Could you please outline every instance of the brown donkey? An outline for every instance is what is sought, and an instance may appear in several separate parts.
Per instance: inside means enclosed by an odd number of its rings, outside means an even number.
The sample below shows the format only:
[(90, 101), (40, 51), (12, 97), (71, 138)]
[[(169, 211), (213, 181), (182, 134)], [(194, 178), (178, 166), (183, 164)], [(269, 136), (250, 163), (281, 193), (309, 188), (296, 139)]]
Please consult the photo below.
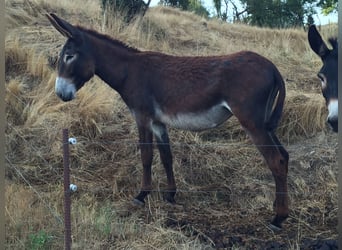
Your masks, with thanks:
[(334, 132), (338, 132), (338, 43), (336, 38), (330, 38), (329, 42), (333, 49), (329, 49), (323, 40), (321, 36), (314, 25), (310, 25), (308, 33), (308, 39), (310, 46), (315, 53), (321, 58), (323, 65), (318, 74), (317, 75), (320, 79), (322, 83), (322, 94), (325, 99), (328, 110), (328, 114), (327, 121), (330, 125)]
[(155, 137), (167, 178), (167, 189), (163, 196), (168, 202), (175, 203), (176, 186), (172, 166), (172, 155), (170, 147), (167, 126), (183, 129), (197, 131), (216, 127), (234, 115), (251, 138), (265, 159), (274, 177), (276, 186), (274, 207), (277, 214), (270, 224), (276, 228), (281, 228), (281, 224), (288, 216), (288, 198), (287, 187), (288, 153), (279, 141), (274, 132), (281, 117), (285, 95), (285, 88), (283, 80), (275, 65), (265, 58), (255, 53), (246, 51), (224, 56), (198, 57), (179, 57), (153, 52), (144, 52), (127, 46), (121, 42), (99, 33), (78, 26), (74, 26), (53, 14), (47, 14), (48, 18), (52, 24), (67, 40), (61, 52), (58, 62), (58, 75), (55, 85), (56, 94), (64, 101), (69, 101), (75, 98), (76, 92), (91, 78), (96, 74), (112, 88), (118, 92), (130, 110), (137, 124), (143, 169), (143, 173), (140, 193), (136, 197), (134, 201), (141, 204), (152, 189), (151, 169), (153, 150), (153, 136)]

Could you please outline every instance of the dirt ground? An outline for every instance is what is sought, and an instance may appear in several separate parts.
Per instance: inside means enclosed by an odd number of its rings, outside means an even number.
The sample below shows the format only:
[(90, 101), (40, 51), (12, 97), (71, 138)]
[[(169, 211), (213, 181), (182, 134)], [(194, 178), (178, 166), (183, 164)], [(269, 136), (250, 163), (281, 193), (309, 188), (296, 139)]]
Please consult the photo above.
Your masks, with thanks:
[[(283, 133), (281, 140), (290, 155), (288, 178), (290, 202), (290, 215), (280, 231), (273, 231), (269, 225), (273, 215), (272, 206), (274, 180), (255, 147), (245, 146), (245, 135), (232, 123), (208, 132), (197, 134), (185, 134), (170, 132), (170, 139), (174, 146), (179, 142), (186, 146), (177, 146), (173, 149), (176, 180), (179, 190), (176, 196), (177, 205), (172, 206), (161, 201), (159, 192), (152, 194), (144, 208), (133, 208), (129, 205), (123, 205), (121, 217), (138, 216), (146, 223), (152, 223), (161, 218), (158, 214), (163, 213), (163, 227), (179, 230), (190, 239), (197, 237), (200, 241), (217, 249), (337, 249), (337, 135), (329, 130), (322, 129), (313, 136), (309, 126), (302, 128), (300, 123), (294, 130), (290, 122), (295, 123), (301, 115), (300, 111), (293, 116), (289, 115), (292, 110), (302, 106), (311, 98), (315, 103), (323, 99), (315, 86), (315, 95), (307, 95), (289, 96), (289, 105), (292, 100), (299, 101), (285, 112), (287, 125), (282, 130), (294, 131), (295, 136), (288, 139)], [(60, 120), (55, 121), (53, 116), (59, 111), (58, 118), (68, 114), (74, 116), (69, 125), (72, 132), (81, 142), (79, 148), (72, 149), (72, 165), (76, 167), (71, 172), (86, 186), (100, 186), (96, 189), (86, 188), (83, 192), (90, 192), (100, 201), (111, 201), (115, 207), (125, 200), (130, 204), (130, 199), (136, 194), (132, 190), (140, 185), (141, 164), (137, 146), (123, 148), (127, 145), (117, 145), (113, 143), (122, 140), (137, 140), (136, 129), (127, 109), (123, 108), (123, 103), (114, 102), (118, 111), (110, 118), (94, 118), (85, 111), (81, 118), (74, 103), (69, 106), (62, 106), (61, 102), (51, 98), (40, 106), (39, 99), (48, 98), (53, 87), (46, 92), (47, 86), (36, 92), (40, 83), (46, 84), (51, 74), (31, 72), (28, 62), (21, 61), (21, 57), (35, 61), (32, 65), (46, 65), (46, 59), (39, 61), (39, 56), (25, 57), (23, 52), (35, 50), (49, 51), (49, 65), (55, 65), (55, 55), (61, 48), (62, 40), (49, 25), (47, 20), (40, 16), (37, 20), (33, 18), (11, 32), (14, 37), (6, 59), (6, 84), (15, 79), (25, 89), (16, 96), (28, 107), (25, 111), (36, 108), (38, 112), (21, 117), (23, 110), (15, 99), (7, 105), (9, 121), (7, 132), (7, 158), (13, 163), (18, 163), (17, 167), (25, 179), (42, 191), (51, 184), (58, 184), (62, 176), (60, 146), (55, 126)], [(287, 86), (294, 92), (300, 92), (290, 84), (303, 87), (303, 76), (293, 76), (294, 80), (289, 81), (291, 75), (285, 75)], [(23, 186), (27, 185), (10, 166), (6, 167), (6, 178)], [(159, 187), (164, 182), (157, 182), (155, 177), (164, 178), (165, 174), (159, 161), (154, 161), (154, 185)], [(313, 70), (307, 77), (307, 67), (303, 71), (308, 83), (302, 88), (306, 90), (313, 88), (312, 79), (317, 80)], [(109, 249), (113, 244), (110, 235), (103, 249)], [(197, 142), (210, 145), (209, 149), (194, 146)], [(110, 123), (112, 127), (105, 131), (105, 122)], [(26, 35), (17, 39), (16, 34), (21, 32)], [(43, 108), (51, 106), (51, 114)], [(232, 149), (228, 142), (231, 137), (237, 141), (232, 140)], [(82, 197), (82, 190), (73, 198)], [(214, 145), (214, 141), (219, 145), (226, 143), (223, 147)], [(131, 189), (127, 194), (120, 190)], [(290, 65), (295, 68), (302, 63)], [(16, 15), (12, 14), (13, 20), (17, 20)], [(228, 133), (230, 126), (235, 128)], [(322, 109), (320, 106), (312, 112)], [(96, 104), (101, 107), (102, 101)], [(22, 9), (15, 7), (15, 11)], [(57, 148), (56, 153), (51, 151)]]
[[(337, 216), (322, 223), (321, 213), (314, 209), (307, 208), (310, 212), (310, 220), (302, 224), (298, 221), (300, 211), (295, 203), (291, 201), (291, 194), (290, 197), (290, 216), (284, 224), (282, 230), (278, 232), (271, 230), (268, 224), (270, 214), (263, 209), (254, 210), (255, 214), (251, 217), (252, 213), (243, 211), (243, 209), (235, 210), (227, 204), (219, 204), (215, 203), (199, 208), (191, 207), (185, 217), (176, 222), (186, 227), (192, 226), (209, 237), (219, 249), (223, 248), (228, 249), (236, 246), (246, 249), (288, 249), (294, 247), (288, 240), (298, 237), (298, 231), (303, 230), (302, 234), (303, 238), (298, 238), (298, 247), (301, 249), (338, 249), (337, 239), (330, 239), (331, 235), (323, 233), (326, 227), (331, 228), (337, 234)], [(332, 133), (331, 134), (318, 136), (299, 143), (286, 146), (290, 154), (289, 173), (293, 172), (289, 176), (289, 184), (294, 173), (298, 173), (304, 178), (310, 178), (310, 169), (317, 169), (323, 166), (331, 160), (332, 154), (336, 153), (337, 149), (337, 138), (336, 134)], [(327, 147), (331, 147), (330, 151), (322, 151), (302, 146), (306, 144), (309, 145), (322, 145), (322, 148)], [(336, 213), (337, 207), (327, 203), (326, 214)], [(207, 211), (207, 209), (219, 211), (220, 216), (214, 216), (214, 214)], [(322, 228), (322, 233), (318, 232), (319, 228)], [(229, 210), (228, 214), (223, 212)], [(337, 164), (334, 170), (337, 171)], [(315, 235), (320, 234), (321, 238)], [(311, 167), (305, 166), (305, 163)]]
[[(298, 247), (301, 249), (338, 249), (337, 241), (335, 237), (331, 240), (329, 233), (324, 233), (327, 227), (337, 234), (337, 216), (329, 219), (324, 222), (321, 220), (322, 214), (314, 209), (306, 208), (310, 213), (310, 219), (302, 224), (298, 221), (301, 213), (295, 203), (290, 201), (291, 212), (281, 231), (277, 232), (272, 230), (267, 223), (270, 219), (270, 213), (261, 208), (254, 211), (254, 214), (244, 211), (243, 208), (235, 209), (227, 203), (217, 203), (205, 204), (198, 206), (194, 204), (184, 213), (179, 218), (175, 212), (176, 221), (170, 221), (170, 225), (182, 226), (185, 230), (189, 230), (189, 227), (194, 229), (194, 233), (202, 233), (210, 238), (218, 249), (230, 249), (235, 246), (239, 249), (287, 249), (295, 247), (289, 240), (298, 237), (298, 231), (302, 231), (303, 238), (298, 238)], [(337, 150), (337, 136), (333, 133), (329, 133), (331, 134), (318, 136), (299, 143), (286, 146), (290, 154), (289, 173), (293, 172), (289, 176), (289, 183), (291, 183), (291, 178), (295, 172), (305, 178), (310, 178), (310, 171), (320, 168), (330, 161), (332, 156)], [(322, 151), (302, 146), (306, 144), (309, 145), (322, 145), (322, 148), (329, 146), (331, 151)], [(326, 204), (326, 214), (336, 213), (337, 207), (330, 204)], [(337, 174), (337, 164), (334, 170)], [(213, 213), (216, 209), (218, 216)], [(305, 167), (305, 163), (311, 166)], [(320, 227), (322, 232), (318, 233)], [(203, 238), (204, 241), (209, 239)]]
[[(323, 196), (321, 201), (323, 208), (319, 205), (315, 206), (315, 202), (303, 199), (300, 203), (295, 196), (299, 196), (293, 191), (293, 186), (296, 181), (296, 176), (303, 178), (303, 183), (309, 183), (308, 192), (314, 192), (318, 184), (313, 180), (314, 176), (319, 175), (325, 178), (323, 169), (333, 163), (332, 171), (337, 174), (336, 156), (337, 142), (336, 133), (318, 133), (316, 137), (290, 144), (286, 148), (290, 152), (289, 175), (290, 205), (290, 216), (283, 224), (283, 228), (278, 231), (273, 231), (269, 224), (272, 214), (268, 206), (262, 207), (248, 204), (248, 197), (242, 193), (251, 187), (242, 190), (236, 189), (235, 184), (230, 189), (229, 184), (225, 187), (221, 187), (219, 191), (211, 192), (217, 188), (216, 183), (211, 186), (203, 187), (203, 192), (184, 192), (180, 191), (176, 197), (177, 205), (167, 204), (155, 197), (143, 209), (134, 207), (133, 210), (130, 204), (123, 208), (123, 216), (137, 215), (147, 223), (151, 223), (158, 218), (157, 213), (165, 213), (164, 226), (168, 228), (179, 229), (186, 235), (190, 237), (198, 237), (203, 243), (210, 244), (216, 249), (323, 249), (338, 249), (337, 240), (337, 207), (333, 200)], [(110, 188), (106, 196), (101, 190), (101, 195), (108, 197), (112, 196)], [(316, 145), (312, 147), (306, 147), (302, 145)], [(257, 196), (252, 194), (251, 200)], [(272, 182), (272, 176), (268, 181)], [(151, 194), (155, 196), (161, 194)]]

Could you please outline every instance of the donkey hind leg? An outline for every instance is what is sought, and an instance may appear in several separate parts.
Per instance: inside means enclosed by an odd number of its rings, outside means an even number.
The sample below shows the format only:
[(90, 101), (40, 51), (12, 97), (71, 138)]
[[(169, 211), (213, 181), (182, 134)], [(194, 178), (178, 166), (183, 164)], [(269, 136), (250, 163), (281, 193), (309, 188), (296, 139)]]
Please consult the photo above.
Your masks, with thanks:
[[(270, 135), (272, 138), (275, 144), (277, 145), (280, 152), (283, 156), (285, 160), (286, 164), (286, 175), (288, 172), (288, 167), (289, 155), (288, 153), (279, 140), (275, 135), (274, 133), (270, 133)], [(277, 206), (276, 201), (275, 199), (273, 206), (275, 209)], [(273, 220), (272, 225), (276, 225), (277, 223), (277, 221), (274, 221)], [(275, 220), (278, 218), (273, 219)], [(280, 220), (282, 219), (280, 218), (279, 218)]]
[(279, 161), (280, 170), (277, 175), (273, 174), (275, 180), (279, 179), (281, 180), (277, 181), (283, 183), (283, 189), (280, 187), (276, 188), (276, 192), (278, 192), (283, 197), (281, 199), (277, 199), (277, 195), (274, 203), (274, 207), (276, 211), (277, 212), (275, 217), (271, 223), (271, 225), (275, 226), (275, 229), (280, 228), (281, 228), (281, 223), (287, 218), (289, 213), (288, 202), (287, 180), (288, 168), (289, 154), (280, 142), (279, 140), (273, 132), (270, 132), (270, 135), (272, 138), (282, 156)]
[(283, 147), (274, 133), (263, 130), (259, 130), (249, 134), (252, 138), (258, 149), (261, 153), (265, 159), (267, 164), (270, 169), (275, 180), (276, 189), (274, 206), (276, 214), (270, 225), (275, 229), (280, 229), (283, 221), (287, 218), (289, 213), (288, 204), (287, 177), (288, 167), (288, 163), (289, 157), (287, 152), (284, 147)]
[(160, 123), (154, 123), (153, 126), (153, 132), (155, 136), (160, 155), (160, 158), (165, 169), (166, 174), (167, 178), (167, 188), (164, 192), (163, 196), (164, 200), (173, 204), (175, 204), (176, 203), (174, 197), (176, 193), (176, 185), (174, 177), (173, 168), (173, 162), (172, 155), (170, 147), (168, 133), (165, 125)]
[(153, 157), (153, 144), (152, 146), (153, 139), (153, 135), (151, 130), (145, 127), (139, 126), (138, 125), (139, 139), (139, 144), (141, 153), (141, 157), (143, 168), (143, 174), (141, 184), (141, 189), (139, 194), (135, 197), (134, 202), (134, 203), (139, 204), (144, 204), (144, 200), (147, 195), (149, 194), (152, 189), (152, 175), (151, 168)]

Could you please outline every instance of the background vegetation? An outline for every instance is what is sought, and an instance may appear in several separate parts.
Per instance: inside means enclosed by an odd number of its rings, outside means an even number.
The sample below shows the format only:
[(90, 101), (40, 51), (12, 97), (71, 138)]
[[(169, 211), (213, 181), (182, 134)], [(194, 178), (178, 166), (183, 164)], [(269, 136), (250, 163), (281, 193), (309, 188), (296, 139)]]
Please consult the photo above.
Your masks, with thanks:
[[(158, 5), (165, 6), (170, 6), (194, 13), (203, 17), (210, 18), (216, 17), (224, 21), (238, 22), (263, 27), (287, 28), (292, 27), (305, 27), (315, 23), (313, 16), (319, 12), (322, 14), (327, 15), (338, 10), (337, 0), (211, 0), (215, 10), (214, 14), (209, 12), (204, 5), (204, 0), (160, 0)], [(136, 16), (143, 16), (151, 3), (151, 0), (132, 0), (128, 1), (120, 0), (101, 0), (101, 6), (103, 11), (118, 12), (122, 14), (127, 22), (131, 21)]]
[[(319, 11), (326, 15), (337, 11), (337, 0), (212, 0), (212, 2), (216, 12), (216, 17), (222, 19), (220, 20), (246, 23), (263, 27), (275, 27), (279, 28), (294, 27), (303, 27), (314, 23), (313, 15)], [(160, 0), (159, 4), (163, 5), (167, 5), (180, 8), (184, 10), (193, 11), (199, 15), (209, 17), (209, 13), (203, 5), (203, 1), (199, 0)]]
[[(72, 229), (73, 249), (213, 249), (217, 248), (240, 249), (313, 249), (325, 246), (337, 250), (337, 161), (336, 156), (337, 138), (326, 125), (326, 109), (316, 74), (321, 65), (320, 60), (309, 47), (304, 29), (274, 29), (227, 23), (216, 19), (208, 20), (192, 13), (168, 7), (149, 8), (145, 15), (128, 23), (119, 15), (108, 15), (105, 21), (100, 2), (88, 0), (62, 1), (40, 0), (6, 0), (6, 109), (7, 117), (6, 140), (6, 249), (63, 249), (63, 199), (62, 129), (67, 127), (79, 143), (71, 147), (71, 182), (79, 186), (72, 198)], [(62, 103), (54, 94), (56, 59), (65, 39), (52, 27), (44, 16), (45, 12), (53, 12), (71, 22), (98, 30), (141, 50), (153, 50), (175, 55), (220, 55), (247, 49), (258, 52), (273, 61), (280, 70), (286, 82), (287, 96), (283, 118), (277, 133), (290, 154), (289, 184), (291, 214), (280, 233), (269, 230), (269, 222), (273, 215), (274, 181), (262, 158), (234, 118), (216, 129), (198, 133), (170, 130), (174, 159), (175, 173), (179, 191), (176, 197), (179, 205), (170, 207), (162, 201), (160, 191), (165, 185), (165, 175), (157, 153), (154, 158), (153, 183), (155, 189), (144, 208), (133, 207), (130, 202), (140, 187), (141, 168), (135, 124), (120, 97), (98, 78), (94, 77), (77, 95), (76, 101)], [(320, 28), (324, 38), (337, 34), (337, 24)]]

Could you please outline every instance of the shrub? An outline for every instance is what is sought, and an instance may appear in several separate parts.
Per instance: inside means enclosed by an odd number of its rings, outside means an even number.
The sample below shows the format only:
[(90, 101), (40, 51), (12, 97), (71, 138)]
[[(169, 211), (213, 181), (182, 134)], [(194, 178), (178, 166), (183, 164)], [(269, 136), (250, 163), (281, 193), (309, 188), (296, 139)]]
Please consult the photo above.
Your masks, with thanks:
[(101, 0), (101, 7), (104, 12), (106, 11), (113, 14), (118, 11), (121, 15), (123, 15), (126, 22), (130, 22), (135, 16), (140, 15), (144, 15), (149, 6), (151, 0), (150, 0), (146, 3), (142, 0)]

